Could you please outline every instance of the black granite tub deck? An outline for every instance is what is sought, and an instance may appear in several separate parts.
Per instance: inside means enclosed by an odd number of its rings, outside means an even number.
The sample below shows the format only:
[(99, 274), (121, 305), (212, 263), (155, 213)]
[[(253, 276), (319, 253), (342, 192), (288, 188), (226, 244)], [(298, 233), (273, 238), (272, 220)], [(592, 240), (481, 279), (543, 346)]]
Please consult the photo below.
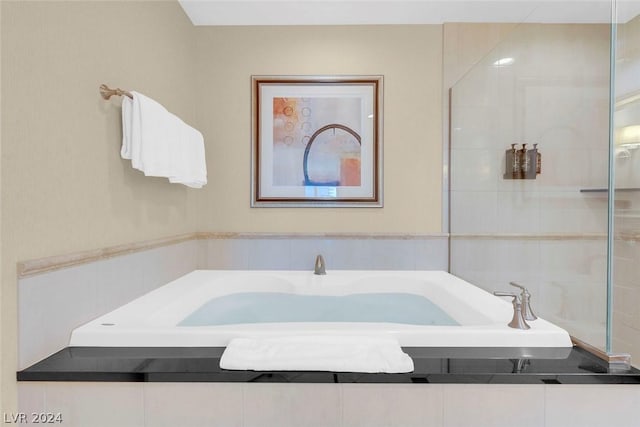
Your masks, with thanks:
[(515, 384), (640, 384), (640, 371), (634, 368), (626, 369), (612, 368), (604, 361), (581, 348), (454, 348), (404, 347), (404, 351), (413, 358), (415, 369), (413, 373), (399, 374), (379, 374), (328, 372), (284, 371), (234, 371), (221, 369), (218, 364), (225, 347), (134, 348), (87, 347), (68, 347), (16, 374), (19, 381), (94, 381), (117, 382), (261, 382), (284, 383), (404, 383)]

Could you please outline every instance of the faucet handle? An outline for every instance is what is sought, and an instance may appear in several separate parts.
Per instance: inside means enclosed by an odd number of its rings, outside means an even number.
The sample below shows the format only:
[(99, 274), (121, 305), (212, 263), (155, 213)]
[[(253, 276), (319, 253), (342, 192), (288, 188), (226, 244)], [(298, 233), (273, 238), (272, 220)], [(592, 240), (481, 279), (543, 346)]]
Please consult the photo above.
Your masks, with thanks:
[(522, 290), (521, 296), (523, 315), (525, 319), (530, 321), (535, 320), (538, 318), (533, 311), (530, 303), (531, 295), (526, 287), (520, 285), (514, 282), (510, 282), (509, 284)]
[(516, 287), (520, 289), (524, 292), (528, 292), (526, 288), (527, 287), (522, 286), (515, 282), (510, 282), (509, 284), (512, 286)]
[(503, 297), (512, 297), (514, 298), (514, 302), (516, 302), (520, 303), (520, 296), (514, 293), (498, 291), (494, 291), (493, 294), (493, 295)]

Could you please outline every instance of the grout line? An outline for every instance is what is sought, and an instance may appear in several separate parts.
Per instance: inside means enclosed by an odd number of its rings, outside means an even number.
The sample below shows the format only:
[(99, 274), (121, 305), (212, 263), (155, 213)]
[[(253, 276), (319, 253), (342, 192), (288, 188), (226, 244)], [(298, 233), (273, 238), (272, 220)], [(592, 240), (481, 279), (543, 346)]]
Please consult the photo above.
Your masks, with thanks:
[(240, 423), (242, 427), (246, 427), (245, 416), (246, 399), (245, 398), (245, 390), (246, 384), (242, 383), (244, 384), (241, 384), (241, 398), (240, 419)]
[(546, 406), (547, 400), (547, 390), (549, 386), (548, 384), (544, 384), (543, 387), (543, 406), (542, 410), (543, 422), (543, 427), (546, 427), (547, 423), (547, 404)]
[(148, 403), (147, 394), (147, 385), (148, 383), (144, 382), (146, 383), (142, 383), (142, 408), (143, 414), (142, 412), (143, 425), (144, 427), (148, 427), (146, 413), (147, 415), (147, 401)]
[(449, 236), (451, 240), (463, 239), (474, 240), (556, 240), (604, 240), (608, 237), (606, 233), (485, 233), (456, 233)]
[(344, 414), (344, 406), (345, 408), (344, 399), (344, 383), (338, 383), (339, 391), (340, 412), (340, 425), (343, 427), (350, 427), (345, 425)]

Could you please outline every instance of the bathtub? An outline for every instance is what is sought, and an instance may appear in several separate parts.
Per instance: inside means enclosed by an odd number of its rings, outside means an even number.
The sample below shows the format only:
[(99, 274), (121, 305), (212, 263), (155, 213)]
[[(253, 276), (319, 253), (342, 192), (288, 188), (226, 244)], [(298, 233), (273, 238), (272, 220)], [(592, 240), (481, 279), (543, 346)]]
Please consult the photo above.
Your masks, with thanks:
[[(287, 335), (382, 335), (395, 337), (403, 347), (571, 347), (572, 343), (566, 331), (542, 319), (530, 322), (531, 330), (516, 330), (507, 326), (513, 315), (512, 303), (507, 299), (499, 298), (463, 280), (443, 271), (330, 271), (322, 277), (306, 271), (224, 271), (196, 270), (76, 329), (71, 334), (70, 347), (224, 347), (235, 337), (271, 337)], [(185, 326), (183, 321), (213, 299), (240, 293), (268, 293), (301, 296), (343, 296), (361, 294), (401, 293), (425, 297), (445, 312), (457, 324), (440, 326), (408, 324), (396, 322), (337, 322), (333, 320), (277, 323), (270, 322), (214, 325), (210, 326)]]

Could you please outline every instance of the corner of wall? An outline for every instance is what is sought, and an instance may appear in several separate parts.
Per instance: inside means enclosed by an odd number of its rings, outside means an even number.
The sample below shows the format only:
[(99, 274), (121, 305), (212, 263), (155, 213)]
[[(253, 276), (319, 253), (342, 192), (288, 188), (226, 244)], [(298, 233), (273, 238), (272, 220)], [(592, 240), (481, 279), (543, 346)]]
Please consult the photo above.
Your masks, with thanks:
[[(2, 202), (0, 199), (0, 320), (2, 320), (4, 315), (3, 305), (2, 290), (3, 289), (2, 282), (3, 275), (2, 272), (3, 265), (2, 258), (3, 251), (2, 228)], [(4, 369), (0, 369), (0, 408), (14, 408), (18, 405), (6, 405), (9, 403), (4, 400), (5, 393), (4, 388), (5, 381), (3, 381), (4, 373)], [(2, 68), (1, 64), (2, 52), (2, 37), (1, 30), (4, 26), (2, 23), (2, 11), (4, 7), (4, 2), (0, 2), (0, 94), (2, 94)], [(0, 327), (0, 367), (4, 366), (3, 363), (3, 355), (5, 351), (3, 338), (4, 332)], [(2, 162), (0, 161), (0, 194), (2, 194), (3, 185), (2, 174)], [(2, 102), (0, 100), (0, 129), (2, 129)], [(0, 131), (0, 160), (2, 158), (2, 132)]]

